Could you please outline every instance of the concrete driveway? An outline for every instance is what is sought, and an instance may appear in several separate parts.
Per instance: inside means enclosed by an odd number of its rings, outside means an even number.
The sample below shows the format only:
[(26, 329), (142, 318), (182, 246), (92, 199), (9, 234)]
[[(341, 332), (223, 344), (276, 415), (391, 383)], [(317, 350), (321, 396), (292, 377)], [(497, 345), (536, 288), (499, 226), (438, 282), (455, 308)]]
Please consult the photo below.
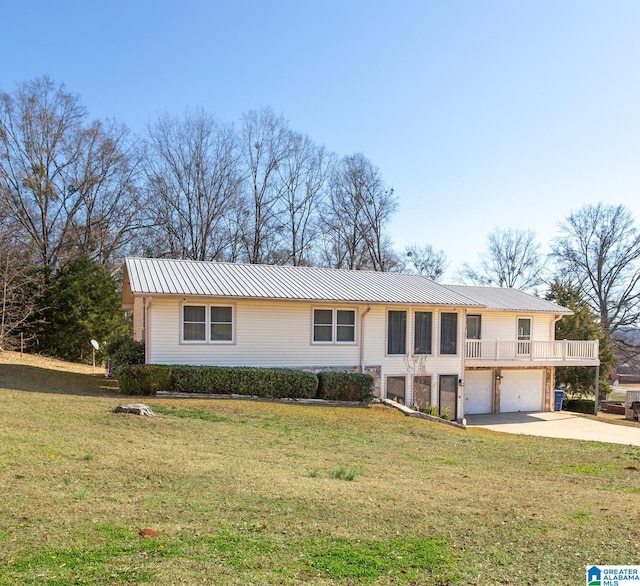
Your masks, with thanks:
[(595, 441), (628, 445), (640, 446), (640, 427), (634, 427), (611, 424), (593, 420), (562, 411), (560, 412), (510, 413), (490, 415), (470, 415), (466, 417), (468, 427), (480, 427), (500, 432), (559, 438)]

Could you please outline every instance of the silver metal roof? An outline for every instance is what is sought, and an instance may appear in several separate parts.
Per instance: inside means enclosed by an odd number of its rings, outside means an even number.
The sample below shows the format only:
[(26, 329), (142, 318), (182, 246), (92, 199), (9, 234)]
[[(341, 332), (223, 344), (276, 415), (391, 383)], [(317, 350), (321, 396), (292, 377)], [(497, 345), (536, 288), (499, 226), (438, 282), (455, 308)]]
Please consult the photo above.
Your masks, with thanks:
[(483, 304), (451, 288), (445, 287), (419, 275), (387, 272), (359, 271), (305, 267), (225, 263), (166, 259), (128, 258), (126, 262), (125, 284), (122, 303), (129, 305), (135, 295), (170, 295), (343, 302), (349, 303), (420, 304), (467, 307), (477, 307)]
[(568, 309), (551, 302), (529, 294), (519, 290), (508, 288), (450, 285), (446, 285), (448, 289), (470, 298), (482, 305), (487, 309), (496, 310), (531, 312), (543, 312), (559, 314), (570, 314), (573, 312)]

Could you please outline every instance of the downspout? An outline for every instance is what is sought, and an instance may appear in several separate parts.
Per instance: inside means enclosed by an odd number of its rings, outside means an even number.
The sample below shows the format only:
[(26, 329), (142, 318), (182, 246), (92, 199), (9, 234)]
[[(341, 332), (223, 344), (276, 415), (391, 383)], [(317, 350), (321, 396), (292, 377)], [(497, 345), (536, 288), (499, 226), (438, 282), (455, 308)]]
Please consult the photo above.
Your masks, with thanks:
[(466, 373), (467, 335), (466, 323), (467, 321), (468, 308), (464, 307), (462, 311), (462, 332), (461, 339), (462, 343), (461, 356), (461, 370), (458, 381), (458, 395), (457, 399), (458, 403), (458, 421), (459, 421), (466, 425), (466, 420), (464, 412), (465, 400), (465, 391), (464, 386)]
[(152, 301), (152, 296), (148, 296), (144, 298), (144, 313), (143, 311), (144, 320), (143, 324), (144, 328), (145, 357), (145, 363), (148, 364), (149, 362), (150, 346), (150, 320), (148, 314)]
[(558, 315), (556, 314), (553, 321), (551, 325), (551, 331), (550, 336), (551, 340), (555, 340), (555, 327), (558, 322), (562, 319), (563, 315)]
[(371, 311), (371, 306), (372, 305), (368, 304), (367, 308), (360, 316), (360, 372), (364, 374), (364, 339), (365, 341), (364, 334), (364, 319), (367, 314)]

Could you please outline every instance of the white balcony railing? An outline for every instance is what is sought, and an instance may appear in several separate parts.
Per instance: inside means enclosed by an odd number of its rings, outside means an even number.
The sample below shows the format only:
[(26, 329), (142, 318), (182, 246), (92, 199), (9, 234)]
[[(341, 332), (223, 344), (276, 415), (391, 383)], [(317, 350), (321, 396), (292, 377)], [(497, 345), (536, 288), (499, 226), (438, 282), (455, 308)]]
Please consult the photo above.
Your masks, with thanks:
[(530, 340), (526, 341), (512, 340), (466, 340), (466, 359), (475, 360), (514, 361), (518, 360), (566, 362), (577, 361), (598, 361), (599, 351), (599, 341), (580, 341), (564, 340), (544, 341)]

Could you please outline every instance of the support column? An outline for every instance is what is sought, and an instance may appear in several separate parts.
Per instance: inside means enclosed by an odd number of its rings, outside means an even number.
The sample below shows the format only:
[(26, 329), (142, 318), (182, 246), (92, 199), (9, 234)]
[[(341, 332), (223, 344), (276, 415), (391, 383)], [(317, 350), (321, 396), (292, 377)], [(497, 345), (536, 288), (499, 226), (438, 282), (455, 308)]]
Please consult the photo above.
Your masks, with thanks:
[(544, 397), (543, 408), (545, 412), (549, 412), (554, 411), (555, 397), (555, 367), (545, 367)]
[(494, 369), (493, 374), (494, 374), (493, 379), (494, 390), (493, 397), (493, 414), (500, 414), (500, 406), (501, 384), (502, 377), (501, 373), (501, 369)]
[(594, 415), (597, 416), (599, 408), (599, 385), (600, 367), (601, 366), (597, 365), (595, 375), (595, 390), (594, 411)]

